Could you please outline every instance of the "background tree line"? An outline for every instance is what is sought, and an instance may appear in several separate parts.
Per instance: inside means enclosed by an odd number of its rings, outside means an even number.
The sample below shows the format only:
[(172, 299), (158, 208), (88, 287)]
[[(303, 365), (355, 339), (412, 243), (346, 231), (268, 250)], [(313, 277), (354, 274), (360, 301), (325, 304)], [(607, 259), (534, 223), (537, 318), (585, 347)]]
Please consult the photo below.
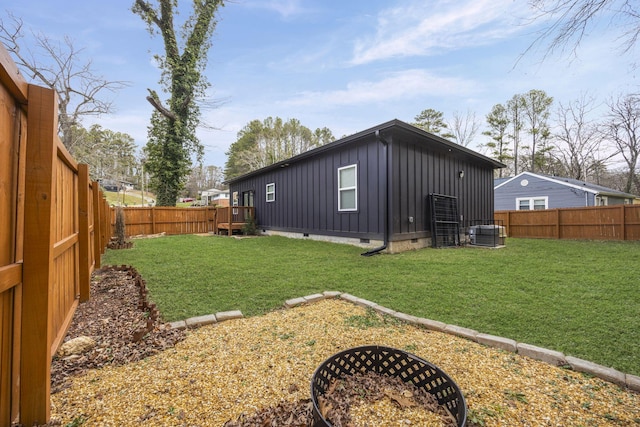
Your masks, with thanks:
[[(199, 105), (209, 84), (203, 74), (219, 7), (224, 6), (221, 0), (203, 0), (193, 4), (192, 13), (177, 32), (173, 25), (177, 0), (133, 0), (132, 11), (148, 25), (149, 32), (162, 38), (164, 51), (153, 56), (161, 71), (160, 85), (167, 98), (164, 104), (156, 90), (150, 89), (147, 99), (154, 107), (149, 127), (148, 141), (142, 154), (136, 158), (134, 140), (128, 135), (94, 126), (87, 129), (82, 126), (83, 117), (113, 113), (113, 105), (107, 96), (129, 83), (104, 79), (95, 72), (90, 61), (81, 61), (81, 49), (77, 49), (70, 38), (55, 42), (42, 34), (32, 32), (34, 50), (20, 49), (25, 33), (23, 21), (9, 13), (0, 18), (0, 39), (21, 69), (38, 82), (55, 90), (59, 97), (59, 131), (63, 143), (79, 161), (90, 164), (94, 177), (139, 181), (144, 171), (150, 173), (154, 189), (159, 192), (159, 204), (173, 205), (179, 192), (186, 186), (192, 192), (196, 188), (221, 186), (221, 168), (201, 165), (203, 147), (194, 132), (201, 122)], [(592, 99), (584, 95), (571, 102), (554, 106), (552, 97), (540, 90), (533, 89), (494, 106), (486, 116), (486, 129), (482, 134), (490, 139), (479, 146), (490, 156), (506, 164), (507, 168), (499, 171), (500, 177), (530, 171), (581, 179), (640, 195), (640, 179), (638, 175), (640, 98), (638, 94), (619, 95), (608, 100), (604, 115), (593, 117), (600, 106)], [(586, 1), (582, 0), (529, 0), (530, 5), (536, 13), (532, 20), (550, 21), (529, 48), (549, 40), (547, 53), (569, 46), (574, 54), (596, 16), (608, 13), (626, 30), (620, 37), (623, 54), (635, 46), (640, 30), (637, 7), (625, 0)], [(295, 119), (270, 118), (251, 121), (238, 134), (238, 139), (230, 146), (224, 172), (226, 179), (269, 165), (332, 141), (333, 136), (327, 127), (311, 131)], [(473, 112), (454, 112), (451, 120), (446, 121), (442, 112), (428, 108), (416, 116), (414, 125), (467, 147), (473, 142), (481, 126)], [(618, 160), (617, 169), (609, 169)]]
[(229, 148), (224, 173), (226, 179), (230, 179), (260, 168), (276, 163), (333, 141), (334, 139), (332, 132), (326, 127), (312, 131), (296, 119), (289, 119), (285, 121), (278, 117), (274, 118), (269, 117), (261, 121), (256, 119), (250, 122), (238, 132), (237, 139)]
[[(524, 94), (516, 94), (505, 103), (494, 105), (486, 118), (488, 129), (482, 133), (491, 139), (482, 145), (490, 156), (506, 164), (507, 168), (499, 171), (499, 177), (514, 175), (524, 171), (529, 171), (587, 181), (634, 194), (640, 194), (640, 181), (637, 170), (640, 153), (640, 97), (636, 94), (628, 94), (609, 99), (600, 116), (595, 116), (599, 106), (594, 98), (583, 95), (569, 103), (559, 103), (554, 107), (552, 98), (543, 91), (532, 90)], [(610, 169), (614, 162), (623, 159), (616, 169)]]

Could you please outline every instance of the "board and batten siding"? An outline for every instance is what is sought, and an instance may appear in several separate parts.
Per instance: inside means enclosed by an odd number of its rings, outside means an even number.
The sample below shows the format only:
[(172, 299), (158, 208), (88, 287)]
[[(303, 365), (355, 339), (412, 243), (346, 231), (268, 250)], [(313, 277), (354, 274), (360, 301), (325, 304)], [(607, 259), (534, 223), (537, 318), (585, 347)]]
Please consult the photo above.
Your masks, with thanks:
[[(256, 221), (259, 229), (370, 239), (383, 239), (383, 189), (384, 177), (383, 172), (385, 165), (380, 143), (376, 141), (373, 135), (369, 136), (340, 147), (317, 154), (304, 160), (282, 165), (278, 168), (235, 180), (230, 185), (231, 193), (237, 192), (240, 202), (244, 192), (254, 191), (254, 202), (256, 210)], [(357, 212), (338, 212), (337, 168), (357, 164)], [(270, 183), (275, 183), (275, 202), (266, 202), (266, 186)]]
[[(392, 166), (392, 228), (390, 240), (394, 241), (431, 236), (431, 229), (428, 194), (433, 193), (457, 197), (461, 226), (461, 230), (473, 221), (484, 221), (493, 219), (493, 167), (468, 156), (453, 152), (434, 144), (425, 144), (424, 139), (406, 132), (398, 132), (392, 142), (391, 158)], [(461, 171), (465, 172), (462, 179), (459, 175)]]
[[(259, 229), (315, 235), (323, 235), (393, 242), (431, 237), (431, 226), (428, 195), (433, 193), (457, 197), (462, 230), (475, 221), (492, 221), (494, 204), (493, 187), (493, 170), (504, 165), (465, 148), (397, 120), (393, 120), (321, 147), (229, 181), (231, 194), (236, 193), (241, 204), (244, 192), (253, 191), (257, 225)], [(352, 212), (338, 212), (338, 168), (357, 164), (357, 210)], [(275, 183), (275, 202), (266, 202), (266, 186)], [(462, 170), (465, 177), (459, 177)]]

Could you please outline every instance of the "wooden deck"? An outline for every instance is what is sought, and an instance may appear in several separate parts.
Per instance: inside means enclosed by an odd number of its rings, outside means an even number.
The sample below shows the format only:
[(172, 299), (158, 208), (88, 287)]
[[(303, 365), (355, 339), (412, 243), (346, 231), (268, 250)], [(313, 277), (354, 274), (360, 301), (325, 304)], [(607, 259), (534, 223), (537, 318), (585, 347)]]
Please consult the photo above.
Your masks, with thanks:
[(222, 231), (226, 231), (228, 235), (229, 234), (233, 234), (233, 230), (241, 230), (245, 226), (245, 222), (234, 222), (230, 223), (226, 222), (227, 223), (219, 223), (217, 224), (218, 234)]
[(221, 231), (225, 231), (228, 235), (233, 234), (233, 230), (242, 230), (246, 223), (247, 219), (251, 218), (255, 218), (254, 213), (254, 207), (236, 206), (228, 206), (230, 207), (219, 208), (217, 209), (216, 222), (216, 233), (220, 234)]

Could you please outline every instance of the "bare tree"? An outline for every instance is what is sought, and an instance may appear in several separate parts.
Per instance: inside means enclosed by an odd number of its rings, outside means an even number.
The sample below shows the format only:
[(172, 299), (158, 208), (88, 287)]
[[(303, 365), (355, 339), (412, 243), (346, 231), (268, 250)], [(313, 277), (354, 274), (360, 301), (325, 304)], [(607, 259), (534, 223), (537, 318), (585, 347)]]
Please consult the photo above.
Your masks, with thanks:
[(205, 167), (205, 188), (217, 188), (222, 189), (227, 187), (223, 184), (224, 178), (224, 172), (222, 168), (218, 166), (209, 165)]
[(24, 74), (34, 81), (56, 91), (59, 99), (59, 132), (64, 145), (73, 153), (77, 139), (74, 131), (82, 121), (83, 117), (112, 113), (114, 109), (111, 101), (102, 97), (105, 92), (114, 92), (126, 86), (127, 82), (106, 80), (93, 70), (91, 59), (83, 63), (82, 54), (83, 50), (75, 47), (72, 39), (66, 36), (62, 43), (54, 40), (41, 33), (31, 32), (34, 40), (34, 49), (23, 48), (24, 30), (24, 21), (7, 12), (8, 20), (0, 19), (0, 39), (8, 51), (13, 54), (14, 60)]
[(190, 174), (187, 178), (186, 186), (187, 194), (190, 197), (196, 198), (199, 194), (199, 192), (204, 190), (223, 187), (223, 172), (222, 168), (212, 165), (204, 166), (200, 164), (192, 168)]
[(475, 112), (467, 111), (464, 115), (456, 111), (453, 115), (453, 118), (449, 126), (453, 134), (454, 140), (459, 144), (466, 147), (473, 141), (479, 129), (479, 124), (476, 119)]
[(640, 178), (637, 173), (638, 161), (640, 158), (640, 95), (634, 94), (621, 96), (608, 102), (609, 110), (608, 117), (603, 129), (604, 136), (613, 142), (626, 163), (627, 169), (626, 183), (623, 192), (640, 194)]
[(563, 166), (565, 175), (572, 178), (582, 180), (596, 180), (598, 173), (610, 158), (617, 153), (612, 150), (605, 150), (603, 136), (595, 122), (589, 119), (589, 114), (596, 108), (594, 99), (583, 94), (579, 98), (565, 105), (560, 103), (556, 113), (556, 129), (552, 137), (556, 144), (556, 157)]
[(548, 42), (548, 52), (569, 49), (575, 54), (582, 40), (588, 33), (597, 18), (604, 15), (608, 15), (611, 26), (618, 29), (624, 53), (628, 51), (636, 44), (640, 35), (640, 10), (636, 1), (628, 0), (530, 0), (529, 3), (536, 12), (532, 22), (545, 21), (549, 22), (527, 50), (531, 50), (534, 46)]

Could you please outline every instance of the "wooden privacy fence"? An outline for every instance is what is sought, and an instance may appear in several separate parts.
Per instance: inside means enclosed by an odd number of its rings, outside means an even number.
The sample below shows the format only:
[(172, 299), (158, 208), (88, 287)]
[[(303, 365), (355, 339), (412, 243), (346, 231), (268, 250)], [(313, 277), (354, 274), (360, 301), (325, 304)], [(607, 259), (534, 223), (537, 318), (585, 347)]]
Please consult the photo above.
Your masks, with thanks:
[(495, 211), (494, 220), (502, 222), (509, 237), (593, 240), (640, 240), (640, 205), (616, 205), (608, 206), (568, 208), (541, 210), (515, 211)]
[(90, 273), (101, 264), (100, 257), (110, 237), (108, 206), (96, 182), (90, 182), (88, 167), (75, 162), (58, 138), (56, 91), (25, 83), (4, 47), (0, 45), (0, 423), (4, 427), (16, 422), (24, 425), (43, 424), (50, 420), (50, 373), (51, 359), (64, 337), (78, 303), (89, 298)]
[[(122, 207), (125, 217), (126, 232), (128, 236), (145, 235), (164, 233), (169, 235), (207, 233), (217, 233), (223, 230), (227, 231), (235, 229), (241, 229), (250, 215), (254, 219), (255, 207), (199, 207), (187, 208), (165, 207)], [(111, 208), (111, 217), (112, 235), (115, 230), (115, 224), (116, 208)]]

